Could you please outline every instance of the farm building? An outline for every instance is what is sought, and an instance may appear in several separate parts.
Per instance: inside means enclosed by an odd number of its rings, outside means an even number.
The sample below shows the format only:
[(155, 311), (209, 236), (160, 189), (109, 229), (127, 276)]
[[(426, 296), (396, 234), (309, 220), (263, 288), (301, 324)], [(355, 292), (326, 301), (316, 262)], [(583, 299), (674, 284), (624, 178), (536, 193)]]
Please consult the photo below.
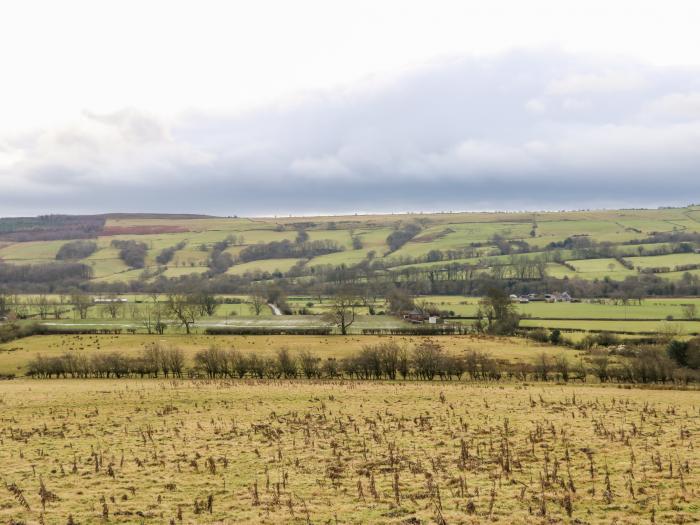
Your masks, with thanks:
[(118, 303), (124, 303), (128, 302), (127, 298), (121, 297), (113, 297), (109, 298), (101, 297), (93, 297), (92, 299), (93, 303), (99, 304)]

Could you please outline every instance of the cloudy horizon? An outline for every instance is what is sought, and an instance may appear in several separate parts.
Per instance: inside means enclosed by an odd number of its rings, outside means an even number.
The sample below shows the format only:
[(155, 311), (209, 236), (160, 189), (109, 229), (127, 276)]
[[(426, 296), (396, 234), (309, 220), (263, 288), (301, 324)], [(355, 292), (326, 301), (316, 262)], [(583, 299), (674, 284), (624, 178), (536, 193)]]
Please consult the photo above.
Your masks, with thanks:
[[(330, 11), (317, 2), (302, 2), (292, 13), (275, 1), (254, 12), (211, 1), (209, 14), (192, 19), (192, 4), (183, 1), (171, 9), (139, 11), (129, 2), (108, 12), (109, 22), (122, 22), (121, 31), (109, 25), (86, 3), (74, 2), (94, 24), (35, 27), (41, 36), (20, 34), (33, 6), (4, 17), (0, 45), (7, 81), (0, 96), (0, 216), (70, 213), (146, 212), (252, 216), (504, 210), (516, 211), (681, 206), (700, 201), (700, 59), (690, 52), (700, 39), (692, 29), (700, 10), (690, 2), (670, 2), (662, 17), (653, 4), (621, 2), (616, 11), (596, 1), (566, 13), (554, 2), (534, 2), (530, 11), (504, 0), (488, 11), (472, 4), (441, 2), (433, 13), (424, 2), (406, 2), (404, 22), (391, 26), (401, 2), (374, 9), (364, 2)], [(272, 6), (286, 12), (292, 24), (268, 16)], [(260, 35), (245, 30), (258, 21), (271, 26)], [(526, 29), (503, 13), (512, 9)], [(653, 29), (658, 47), (645, 43)], [(235, 20), (228, 35), (225, 14)], [(63, 42), (63, 31), (79, 31)]]

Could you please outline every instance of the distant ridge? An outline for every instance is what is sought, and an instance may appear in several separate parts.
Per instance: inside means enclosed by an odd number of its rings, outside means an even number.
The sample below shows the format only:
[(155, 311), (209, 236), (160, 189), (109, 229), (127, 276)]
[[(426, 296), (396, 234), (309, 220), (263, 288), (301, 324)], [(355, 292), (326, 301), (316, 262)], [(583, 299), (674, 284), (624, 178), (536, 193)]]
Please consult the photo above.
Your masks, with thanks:
[(180, 219), (184, 220), (193, 219), (202, 219), (219, 218), (219, 216), (202, 214), (179, 214), (157, 213), (107, 213), (105, 214), (98, 214), (97, 217), (108, 219)]

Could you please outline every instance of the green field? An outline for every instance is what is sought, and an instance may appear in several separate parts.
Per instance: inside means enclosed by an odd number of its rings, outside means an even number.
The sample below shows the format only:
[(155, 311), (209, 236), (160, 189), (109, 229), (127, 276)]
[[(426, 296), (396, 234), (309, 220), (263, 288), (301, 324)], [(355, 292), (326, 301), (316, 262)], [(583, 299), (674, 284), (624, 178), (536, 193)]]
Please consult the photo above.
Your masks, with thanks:
[(576, 277), (587, 279), (601, 279), (607, 276), (615, 279), (622, 280), (627, 276), (636, 275), (635, 271), (626, 268), (615, 259), (607, 258), (601, 259), (579, 260), (567, 261), (576, 269), (575, 274)]
[(298, 259), (291, 258), (289, 259), (269, 259), (258, 261), (254, 261), (246, 263), (237, 264), (228, 269), (228, 273), (235, 275), (242, 275), (248, 272), (253, 273), (259, 272), (264, 273), (272, 273), (278, 271), (282, 273), (286, 272), (302, 259)]
[(672, 270), (677, 266), (696, 264), (700, 264), (700, 253), (685, 253), (683, 254), (673, 254), (648, 257), (629, 257), (626, 259), (636, 267), (644, 268), (663, 267), (670, 267)]

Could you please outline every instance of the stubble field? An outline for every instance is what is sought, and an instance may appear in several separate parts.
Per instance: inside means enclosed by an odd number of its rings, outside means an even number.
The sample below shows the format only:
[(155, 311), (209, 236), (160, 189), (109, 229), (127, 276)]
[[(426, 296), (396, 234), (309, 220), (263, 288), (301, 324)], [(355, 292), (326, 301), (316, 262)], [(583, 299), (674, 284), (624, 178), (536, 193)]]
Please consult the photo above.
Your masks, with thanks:
[(368, 523), (689, 523), (699, 520), (700, 504), (697, 438), (700, 428), (700, 392), (547, 385), (479, 385), (464, 383), (307, 382), (303, 381), (27, 380), (1, 382), (0, 461), (4, 486), (0, 494), (0, 520), (4, 523)]

